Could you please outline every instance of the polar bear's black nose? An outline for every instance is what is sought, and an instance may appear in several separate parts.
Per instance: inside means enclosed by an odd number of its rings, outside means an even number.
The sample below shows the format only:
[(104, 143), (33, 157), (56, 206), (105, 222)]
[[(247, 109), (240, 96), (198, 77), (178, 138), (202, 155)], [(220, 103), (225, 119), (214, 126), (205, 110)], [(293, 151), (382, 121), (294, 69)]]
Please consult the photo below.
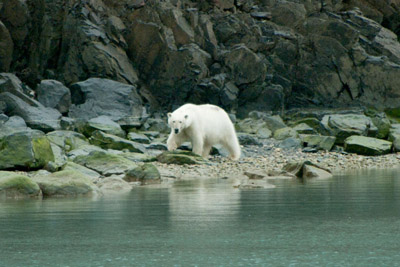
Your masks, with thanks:
[(179, 129), (175, 129), (175, 134), (178, 134), (179, 133)]

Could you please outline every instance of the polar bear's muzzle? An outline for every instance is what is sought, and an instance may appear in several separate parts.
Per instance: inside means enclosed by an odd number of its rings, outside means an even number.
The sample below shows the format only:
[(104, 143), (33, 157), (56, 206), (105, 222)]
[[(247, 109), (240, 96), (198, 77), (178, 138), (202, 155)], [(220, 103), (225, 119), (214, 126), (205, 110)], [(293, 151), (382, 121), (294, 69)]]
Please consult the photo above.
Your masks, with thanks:
[(179, 129), (177, 128), (174, 129), (175, 134), (178, 134), (179, 133)]

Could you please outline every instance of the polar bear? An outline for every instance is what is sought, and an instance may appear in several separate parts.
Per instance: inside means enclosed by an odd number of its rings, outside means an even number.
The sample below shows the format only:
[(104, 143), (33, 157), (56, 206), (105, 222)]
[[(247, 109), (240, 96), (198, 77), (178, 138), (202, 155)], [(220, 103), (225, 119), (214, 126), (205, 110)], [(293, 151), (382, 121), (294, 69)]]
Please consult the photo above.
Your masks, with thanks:
[(209, 104), (198, 105), (192, 104), (185, 104), (173, 112), (168, 114), (168, 123), (171, 129), (171, 132), (167, 141), (167, 146), (169, 151), (172, 151), (176, 149), (184, 142), (189, 141), (192, 143), (192, 148), (193, 152), (206, 158), (208, 156), (213, 145), (220, 144), (224, 146), (229, 151), (231, 159), (238, 160), (240, 156), (240, 148), (234, 127), (227, 113), (221, 108), (217, 106)]

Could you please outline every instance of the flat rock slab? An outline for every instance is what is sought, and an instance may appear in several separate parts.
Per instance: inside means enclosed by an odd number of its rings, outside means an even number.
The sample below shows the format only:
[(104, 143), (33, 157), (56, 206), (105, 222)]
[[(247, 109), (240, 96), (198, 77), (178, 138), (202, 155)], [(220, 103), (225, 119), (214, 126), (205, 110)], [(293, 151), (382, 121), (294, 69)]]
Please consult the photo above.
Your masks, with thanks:
[(359, 154), (362, 155), (366, 155), (370, 156), (381, 155), (387, 154), (391, 152), (392, 142), (384, 140), (369, 137), (359, 136), (351, 136), (346, 139), (344, 144), (344, 148), (346, 152)]

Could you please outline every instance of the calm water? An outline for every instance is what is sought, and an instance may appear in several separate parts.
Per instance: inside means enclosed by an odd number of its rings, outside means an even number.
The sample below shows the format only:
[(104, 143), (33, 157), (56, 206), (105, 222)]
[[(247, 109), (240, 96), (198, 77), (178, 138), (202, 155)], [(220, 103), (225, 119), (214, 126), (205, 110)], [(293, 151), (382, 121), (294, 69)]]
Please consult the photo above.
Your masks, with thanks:
[(310, 182), (305, 185), (295, 181), (275, 181), (276, 189), (239, 190), (232, 187), (228, 180), (211, 180), (182, 181), (167, 189), (137, 188), (125, 196), (96, 199), (49, 199), (41, 201), (9, 201), (0, 203), (0, 266), (255, 266), (392, 266), (400, 264), (400, 171), (371, 171), (340, 176), (327, 180)]

